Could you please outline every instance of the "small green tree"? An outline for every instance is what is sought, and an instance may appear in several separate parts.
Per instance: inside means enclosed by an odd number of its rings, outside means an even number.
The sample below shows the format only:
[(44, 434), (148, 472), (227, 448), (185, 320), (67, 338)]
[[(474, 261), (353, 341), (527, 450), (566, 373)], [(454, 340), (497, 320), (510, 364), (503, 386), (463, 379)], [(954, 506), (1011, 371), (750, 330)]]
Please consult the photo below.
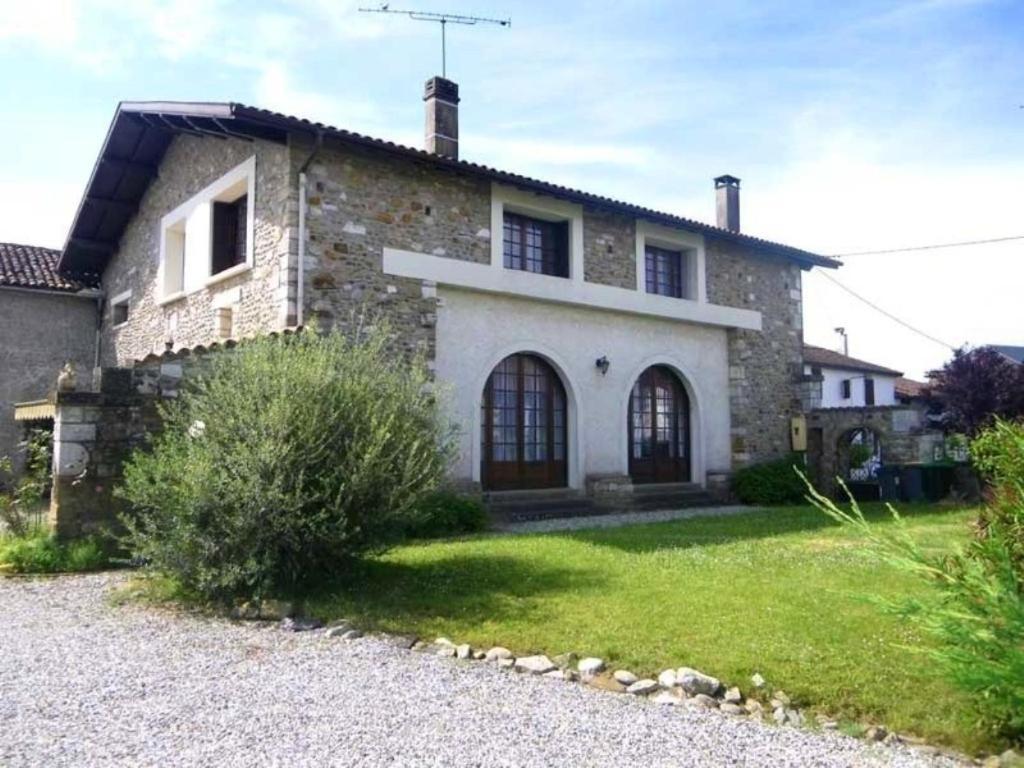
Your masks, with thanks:
[(163, 408), (164, 428), (147, 449), (135, 452), (127, 464), (119, 493), (132, 509), (124, 518), (129, 550), (199, 595), (216, 600), (295, 593), (314, 581), (343, 571), (354, 557), (383, 551), (402, 536), (418, 504), (442, 482), (453, 452), (453, 430), (442, 418), (423, 362), (406, 362), (389, 350), (389, 330), (382, 324), (373, 331), (322, 335), (309, 331), (289, 337), (257, 339), (211, 358), (208, 368), (176, 400)]
[(927, 580), (934, 588), (931, 599), (877, 600), (883, 608), (913, 623), (933, 642), (919, 650), (933, 660), (953, 684), (971, 694), (983, 724), (991, 730), (1014, 740), (1024, 736), (1024, 532), (1024, 425), (1003, 423), (985, 431), (972, 444), (972, 453), (981, 468), (997, 486), (995, 500), (979, 514), (978, 535), (957, 551), (939, 554), (926, 553), (911, 537), (897, 511), (889, 506), (895, 525), (883, 529), (868, 523), (853, 498), (848, 512), (807, 485), (810, 500), (829, 517), (862, 533), (874, 553), (893, 566)]

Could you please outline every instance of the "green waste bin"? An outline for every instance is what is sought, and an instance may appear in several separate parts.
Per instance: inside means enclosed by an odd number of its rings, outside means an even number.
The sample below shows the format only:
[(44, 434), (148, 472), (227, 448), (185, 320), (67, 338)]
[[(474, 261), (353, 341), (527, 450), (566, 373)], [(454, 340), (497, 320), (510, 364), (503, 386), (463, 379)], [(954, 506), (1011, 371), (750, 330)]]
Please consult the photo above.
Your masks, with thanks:
[(923, 473), (921, 465), (904, 465), (900, 470), (900, 485), (902, 489), (902, 500), (910, 502), (917, 502), (924, 501), (925, 497), (923, 481)]
[(902, 500), (901, 495), (900, 472), (900, 467), (896, 466), (881, 466), (877, 472), (877, 478), (879, 483), (881, 500), (888, 502), (898, 501)]

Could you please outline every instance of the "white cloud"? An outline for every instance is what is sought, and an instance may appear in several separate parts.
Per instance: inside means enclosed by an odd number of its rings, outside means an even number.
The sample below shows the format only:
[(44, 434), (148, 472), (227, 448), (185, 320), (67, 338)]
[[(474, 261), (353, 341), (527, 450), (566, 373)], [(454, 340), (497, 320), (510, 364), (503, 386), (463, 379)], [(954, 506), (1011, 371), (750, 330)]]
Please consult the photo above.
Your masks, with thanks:
[[(77, 208), (82, 191), (80, 185), (49, 180), (20, 181), (0, 180), (0, 210), (4, 211), (1, 240), (11, 242), (55, 248), (63, 247), (68, 227)], [(40, 201), (45, 201), (45, 205), (40, 205)]]
[(80, 10), (79, 6), (71, 0), (37, 0), (33, 2), (14, 2), (6, 4), (0, 18), (0, 40), (28, 42), (50, 50), (59, 50), (75, 43), (78, 39)]

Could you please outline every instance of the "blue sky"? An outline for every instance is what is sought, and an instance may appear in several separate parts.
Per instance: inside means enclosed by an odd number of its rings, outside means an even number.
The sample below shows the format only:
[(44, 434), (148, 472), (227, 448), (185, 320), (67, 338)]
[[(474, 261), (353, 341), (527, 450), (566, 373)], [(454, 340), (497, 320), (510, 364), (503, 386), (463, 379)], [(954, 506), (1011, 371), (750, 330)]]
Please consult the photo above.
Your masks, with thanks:
[[(582, 4), (441, 0), (393, 6), (512, 17), (512, 28), (449, 27), (449, 76), (460, 83), (463, 157), (709, 221), (714, 217), (711, 177), (728, 172), (743, 178), (743, 231), (826, 253), (1024, 234), (1024, 4), (1016, 0), (932, 0), (840, 3), (743, 1)], [(421, 144), (423, 81), (440, 68), (439, 34), (435, 25), (360, 13), (348, 0), (300, 0), (290, 3), (96, 0), (7, 2), (0, 17), (0, 136), (6, 149), (0, 156), (0, 239), (60, 246), (117, 102), (132, 99), (234, 100), (280, 110), (411, 144)], [(834, 276), (898, 316), (949, 343), (1024, 343), (1023, 240), (1000, 245), (853, 258)], [(948, 350), (899, 327), (812, 272), (804, 280), (807, 341), (835, 347), (834, 326), (847, 326), (853, 354), (918, 375), (948, 357)]]

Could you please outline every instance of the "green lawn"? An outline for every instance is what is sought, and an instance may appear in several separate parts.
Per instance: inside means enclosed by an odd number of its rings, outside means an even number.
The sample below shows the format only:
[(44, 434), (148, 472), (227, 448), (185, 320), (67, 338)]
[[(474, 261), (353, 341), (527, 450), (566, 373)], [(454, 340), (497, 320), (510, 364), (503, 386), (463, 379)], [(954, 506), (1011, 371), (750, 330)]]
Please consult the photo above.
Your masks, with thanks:
[[(600, 657), (637, 673), (654, 674), (667, 667), (693, 666), (744, 688), (751, 674), (759, 671), (773, 686), (783, 689), (799, 704), (853, 720), (872, 721), (972, 752), (987, 746), (973, 722), (966, 698), (935, 677), (927, 662), (904, 647), (919, 642), (909, 628), (863, 601), (864, 594), (896, 595), (922, 591), (922, 584), (863, 555), (856, 535), (839, 528), (817, 511), (803, 506), (717, 519), (703, 519), (584, 532), (515, 536), (491, 536), (402, 547), (365, 565), (347, 587), (324, 589), (307, 607), (320, 618), (348, 617), (376, 629), (415, 633), (426, 638), (443, 635), (484, 648), (499, 643), (518, 653), (571, 651)], [(904, 510), (913, 533), (928, 547), (947, 548), (966, 538), (967, 511), (921, 507)], [(887, 525), (884, 511), (873, 508), (868, 515)]]

